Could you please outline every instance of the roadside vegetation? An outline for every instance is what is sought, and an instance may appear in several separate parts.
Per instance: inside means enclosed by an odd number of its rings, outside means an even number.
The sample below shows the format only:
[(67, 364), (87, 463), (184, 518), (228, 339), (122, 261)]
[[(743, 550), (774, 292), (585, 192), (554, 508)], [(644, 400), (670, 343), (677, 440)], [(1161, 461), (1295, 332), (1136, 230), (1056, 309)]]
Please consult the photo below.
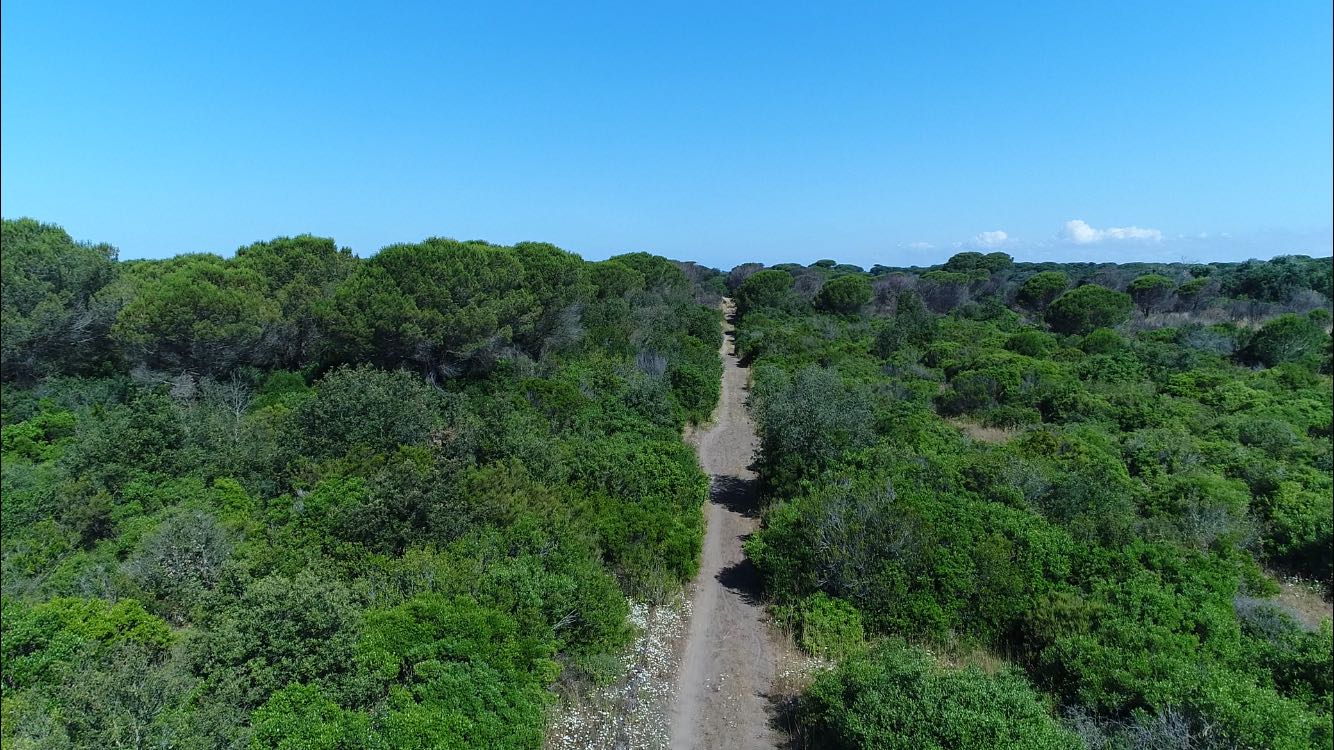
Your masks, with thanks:
[(1303, 748), (1331, 746), (1331, 623), (1278, 600), (1276, 577), (1299, 577), (1320, 586), (1328, 603), (1331, 570), (1330, 260), (1300, 257), (1210, 265), (1016, 264), (1004, 253), (960, 253), (936, 269), (859, 268), (823, 261), (810, 266), (738, 267), (727, 280), (741, 306), (738, 347), (754, 368), (751, 401), (762, 441), (757, 460), (766, 497), (763, 529), (746, 544), (774, 610), (807, 649), (836, 660), (810, 687), (790, 717), (803, 746), (837, 748)]
[(389, 247), (364, 260), (318, 236), (282, 238), (241, 248), (230, 258), (198, 253), (157, 261), (120, 262), (111, 246), (76, 243), (61, 228), (25, 219), (3, 223), (3, 741), (5, 748), (540, 748), (556, 695), (615, 678), (631, 631), (627, 598), (646, 602), (670, 595), (696, 571), (707, 480), (680, 434), (687, 423), (707, 419), (718, 397), (721, 277), (707, 269), (636, 253), (593, 264), (545, 243), (504, 246), (439, 239)]

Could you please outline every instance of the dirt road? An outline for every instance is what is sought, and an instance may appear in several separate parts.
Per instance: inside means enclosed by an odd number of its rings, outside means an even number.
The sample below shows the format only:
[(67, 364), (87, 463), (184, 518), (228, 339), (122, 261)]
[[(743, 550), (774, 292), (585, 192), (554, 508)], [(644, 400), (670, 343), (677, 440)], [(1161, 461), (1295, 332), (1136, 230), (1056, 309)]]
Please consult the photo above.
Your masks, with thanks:
[(730, 300), (723, 307), (729, 317), (721, 353), (725, 362), (721, 396), (712, 427), (693, 438), (702, 468), (712, 477), (711, 499), (706, 508), (707, 527), (699, 575), (691, 587), (692, 613), (677, 680), (670, 726), (670, 745), (673, 750), (745, 750), (778, 748), (783, 736), (771, 727), (770, 695), (783, 648), (766, 623), (759, 597), (756, 571), (742, 553), (742, 542), (759, 526), (755, 474), (749, 469), (756, 443), (755, 430), (745, 406), (747, 373), (733, 352)]

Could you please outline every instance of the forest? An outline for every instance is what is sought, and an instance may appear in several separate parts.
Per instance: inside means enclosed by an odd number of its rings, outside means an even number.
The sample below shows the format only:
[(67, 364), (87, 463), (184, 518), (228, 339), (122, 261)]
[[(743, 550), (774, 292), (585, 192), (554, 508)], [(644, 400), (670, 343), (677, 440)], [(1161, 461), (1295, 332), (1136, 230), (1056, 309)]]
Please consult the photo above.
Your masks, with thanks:
[(326, 237), (283, 237), (216, 254), (121, 262), (114, 246), (76, 241), (58, 226), (22, 218), (3, 221), (1, 689), (5, 748), (371, 749), (542, 748), (553, 705), (618, 678), (618, 656), (633, 640), (629, 603), (673, 598), (697, 572), (710, 482), (681, 433), (708, 420), (720, 395), (723, 296), (737, 303), (736, 348), (750, 368), (749, 407), (757, 423), (762, 529), (745, 541), (773, 619), (821, 665), (781, 717), (800, 748), (1331, 748), (1330, 583), (1334, 571), (1331, 460), (1331, 260), (1292, 256), (1235, 264), (1020, 263), (1004, 253), (961, 252), (935, 268), (747, 263), (727, 272), (638, 252), (592, 263), (549, 244), (426, 239), (359, 258)]
[(76, 242), (58, 227), (23, 218), (3, 223), (3, 739), (5, 748), (534, 748), (542, 745), (549, 707), (559, 696), (614, 677), (618, 653), (630, 640), (627, 600), (654, 600), (678, 589), (696, 568), (708, 481), (680, 436), (685, 424), (707, 418), (718, 396), (720, 317), (714, 306), (722, 277), (641, 252), (592, 264), (546, 243), (505, 246), (440, 239), (388, 247), (363, 261), (324, 237), (300, 236), (252, 244), (226, 258), (208, 253), (121, 263), (114, 247)]
[[(738, 267), (727, 278), (741, 311), (737, 346), (753, 366), (751, 401), (761, 440), (758, 462), (765, 493), (764, 528), (746, 543), (775, 611), (803, 647), (834, 661), (790, 708), (790, 723), (806, 747), (839, 748), (1302, 748), (1331, 746), (1331, 495), (1330, 260), (1283, 256), (1267, 262), (1186, 265), (1022, 264), (1002, 253), (964, 252), (931, 269), (859, 268), (824, 260), (808, 266)], [(1280, 582), (1296, 578), (1325, 598), (1315, 617), (1280, 596)]]

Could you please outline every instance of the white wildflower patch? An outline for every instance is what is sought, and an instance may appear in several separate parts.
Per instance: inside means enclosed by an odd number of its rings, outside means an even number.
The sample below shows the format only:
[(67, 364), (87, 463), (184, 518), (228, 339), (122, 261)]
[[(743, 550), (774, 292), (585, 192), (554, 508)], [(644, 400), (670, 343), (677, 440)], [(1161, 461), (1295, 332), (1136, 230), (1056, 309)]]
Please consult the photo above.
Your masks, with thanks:
[(688, 600), (679, 596), (674, 602), (658, 605), (631, 601), (628, 622), (637, 632), (636, 639), (622, 656), (623, 676), (612, 684), (595, 688), (590, 693), (564, 703), (557, 708), (548, 732), (547, 750), (665, 750), (669, 744), (670, 714), (680, 643), (686, 636), (690, 609)]

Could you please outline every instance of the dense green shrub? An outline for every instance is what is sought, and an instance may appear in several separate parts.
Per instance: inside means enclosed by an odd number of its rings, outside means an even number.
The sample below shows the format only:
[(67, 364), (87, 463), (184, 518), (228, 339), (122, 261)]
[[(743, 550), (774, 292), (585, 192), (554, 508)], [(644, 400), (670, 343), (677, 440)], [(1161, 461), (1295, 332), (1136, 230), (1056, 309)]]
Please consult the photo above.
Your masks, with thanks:
[(749, 276), (737, 289), (734, 295), (738, 312), (743, 315), (757, 308), (780, 306), (794, 283), (792, 276), (784, 271), (772, 270), (764, 270)]
[(252, 364), (297, 369), (309, 366), (318, 360), (324, 341), (324, 332), (319, 328), (322, 304), (358, 265), (356, 259), (348, 248), (338, 248), (333, 239), (302, 235), (295, 237), (283, 237), (238, 248), (233, 262), (236, 266), (254, 271), (263, 279), (267, 293), (279, 306), (279, 318), (267, 325)]
[[(825, 485), (775, 508), (766, 520), (766, 528), (749, 541), (746, 548), (768, 586), (782, 598), (798, 599), (819, 591), (848, 600), (862, 610), (868, 625), (883, 631), (933, 635), (954, 631), (994, 637), (1010, 628), (1069, 567), (1070, 541), (1066, 534), (1028, 513), (971, 498), (950, 480), (945, 465), (916, 466), (896, 452), (878, 451), (866, 455), (852, 486)], [(948, 491), (956, 499), (948, 505), (937, 501), (935, 493)]]
[(826, 282), (821, 288), (815, 299), (816, 307), (825, 312), (840, 314), (853, 314), (859, 312), (862, 307), (871, 301), (872, 289), (868, 278), (859, 274), (838, 277)]
[(108, 653), (121, 644), (132, 644), (159, 652), (169, 647), (175, 637), (166, 623), (146, 611), (141, 603), (130, 598), (112, 604), (100, 599), (55, 598), (32, 606), (6, 597), (3, 615), (5, 626), (0, 637), (0, 654), (5, 664), (3, 682), (6, 700), (13, 691), (58, 679), (60, 668), (70, 666), (82, 658)]
[(1041, 331), (1029, 329), (1012, 335), (1005, 343), (1005, 349), (1030, 357), (1042, 357), (1049, 353), (1056, 345), (1054, 338)]
[(937, 327), (936, 317), (926, 309), (920, 297), (912, 292), (904, 292), (897, 295), (893, 317), (877, 334), (875, 341), (875, 350), (879, 356), (888, 358), (906, 346), (911, 346), (923, 348), (929, 346), (935, 338)]
[(1075, 735), (1062, 727), (1044, 700), (1020, 676), (1007, 672), (989, 675), (974, 667), (955, 669), (939, 666), (930, 654), (915, 648), (890, 643), (865, 656), (855, 657), (817, 678), (802, 701), (797, 718), (802, 734), (821, 747), (851, 750), (855, 748), (917, 749), (974, 748), (981, 750), (1001, 747), (1040, 750), (1076, 749), (1082, 746)]
[(756, 417), (760, 441), (760, 463), (773, 486), (786, 490), (793, 487), (804, 476), (829, 466), (846, 451), (853, 450), (868, 444), (871, 434), (871, 413), (866, 396), (843, 383), (835, 371), (809, 365), (790, 376), (778, 369), (762, 370), (756, 373), (751, 402)]
[(401, 444), (412, 444), (424, 441), (437, 418), (436, 414), (441, 405), (439, 395), (420, 379), (404, 371), (386, 372), (366, 366), (335, 369), (316, 384), (316, 397), (303, 402), (297, 410), (296, 419), (306, 451), (314, 455), (324, 455), (355, 447), (364, 447), (376, 452), (389, 452)]
[(1013, 264), (1013, 258), (1006, 253), (997, 251), (985, 254), (975, 251), (965, 251), (952, 255), (943, 266), (943, 270), (950, 272), (966, 273), (980, 270), (992, 273), (1010, 268)]
[(1222, 290), (1224, 294), (1271, 302), (1284, 302), (1300, 290), (1308, 289), (1321, 293), (1328, 299), (1331, 295), (1331, 278), (1328, 259), (1302, 256), (1278, 256), (1269, 261), (1250, 260), (1230, 269), (1222, 275)]
[(828, 597), (824, 592), (818, 592), (804, 599), (792, 608), (789, 617), (797, 643), (809, 653), (826, 658), (837, 659), (848, 656), (861, 647), (864, 635), (860, 612), (854, 607), (840, 599)]
[(280, 320), (281, 308), (269, 293), (263, 276), (255, 270), (227, 262), (216, 255), (183, 256), (168, 267), (137, 266), (126, 278), (137, 288), (133, 297), (120, 311), (111, 332), (112, 340), (134, 360), (153, 368), (223, 373), (257, 358), (264, 331)]
[(1294, 362), (1317, 355), (1329, 342), (1329, 337), (1322, 326), (1309, 316), (1282, 315), (1266, 323), (1257, 331), (1243, 350), (1239, 353), (1243, 361), (1270, 367), (1289, 362)]
[(545, 343), (557, 335), (567, 310), (590, 291), (582, 260), (549, 245), (527, 243), (513, 248), (435, 238), (416, 245), (397, 245), (385, 248), (359, 265), (340, 286), (324, 310), (321, 324), (329, 338), (325, 359), (331, 362), (371, 362), (382, 367), (411, 366), (427, 373), (448, 377), (470, 369), (486, 370), (493, 364), (502, 346), (513, 345), (532, 355), (540, 354)]
[(76, 243), (62, 228), (28, 219), (4, 220), (0, 241), (0, 361), (4, 381), (52, 374), (87, 372), (110, 352), (106, 336), (117, 314), (115, 295), (99, 295), (119, 274), (116, 249), (110, 246)]
[(1083, 337), (1079, 342), (1079, 348), (1086, 353), (1092, 355), (1100, 355), (1113, 354), (1123, 351), (1126, 347), (1126, 340), (1115, 331), (1109, 328), (1096, 328)]
[(1070, 279), (1065, 273), (1056, 271), (1044, 271), (1029, 277), (1018, 289), (1016, 293), (1016, 301), (1021, 305), (1033, 311), (1043, 311), (1048, 305), (1070, 287)]
[[(699, 304), (721, 292), (721, 273), (639, 252), (592, 265), (549, 245), (431, 240), (361, 260), (322, 237), (280, 238), (217, 255), (118, 264), (110, 247), (78, 245), (54, 226), (5, 221), (2, 527), (4, 746), (111, 747), (139, 741), (159, 747), (539, 747), (553, 694), (618, 677), (619, 652), (631, 640), (626, 595), (661, 602), (697, 571), (708, 482), (680, 435), (686, 421), (707, 419), (718, 396), (720, 314)], [(1331, 630), (1286, 619), (1265, 568), (1328, 581), (1334, 544), (1331, 491), (1328, 259), (1204, 265), (1015, 264), (1007, 255), (964, 252), (932, 271), (877, 268), (873, 305), (814, 315), (860, 276), (852, 265), (742, 267), (731, 285), (755, 297), (738, 324), (737, 350), (752, 361), (765, 525), (746, 542), (770, 601), (807, 649), (849, 661), (818, 681), (803, 709), (811, 742), (1015, 745), (1067, 746), (1046, 705), (1056, 702), (1089, 743), (1161, 743), (1172, 737), (1246, 747), (1329, 746)], [(1165, 329), (1152, 314), (1117, 332), (1131, 301), (1107, 289), (1146, 275), (1207, 280), (1175, 308), (1186, 323)], [(1044, 697), (1011, 676), (945, 669), (951, 658), (862, 655), (896, 633), (971, 655), (987, 649), (1027, 672)], [(1261, 329), (1191, 319), (1205, 307), (1251, 316)], [(1048, 317), (1059, 338), (1025, 328), (1009, 300)], [(1269, 320), (1282, 309), (1315, 312)]]
[(1171, 278), (1158, 274), (1145, 274), (1132, 280), (1126, 290), (1134, 302), (1146, 313), (1154, 311), (1162, 307), (1168, 300), (1176, 283)]
[(376, 681), (388, 687), (388, 713), (381, 721), (384, 746), (396, 748), (530, 748), (542, 745), (545, 709), (550, 696), (544, 688), (559, 675), (559, 667), (552, 659), (554, 644), (521, 633), (516, 622), (503, 612), (485, 608), (463, 597), (450, 600), (437, 595), (419, 595), (391, 609), (369, 612), (357, 655)]
[(1064, 293), (1050, 304), (1045, 313), (1045, 319), (1055, 332), (1070, 334), (1084, 334), (1096, 328), (1113, 326), (1125, 321), (1128, 317), (1132, 306), (1128, 295), (1093, 284), (1089, 284)]
[(242, 595), (236, 607), (220, 612), (201, 642), (194, 667), (218, 700), (251, 709), (265, 702), (271, 694), (292, 682), (319, 683), (333, 696), (342, 696), (344, 681), (352, 678), (353, 658), (361, 622), (347, 587), (306, 571), (293, 579), (273, 575), (255, 582)]
[(251, 717), (254, 733), (249, 746), (255, 750), (342, 750), (346, 748), (387, 748), (381, 738), (372, 734), (370, 717), (365, 713), (345, 710), (332, 700), (317, 686), (293, 683), (272, 695)]

